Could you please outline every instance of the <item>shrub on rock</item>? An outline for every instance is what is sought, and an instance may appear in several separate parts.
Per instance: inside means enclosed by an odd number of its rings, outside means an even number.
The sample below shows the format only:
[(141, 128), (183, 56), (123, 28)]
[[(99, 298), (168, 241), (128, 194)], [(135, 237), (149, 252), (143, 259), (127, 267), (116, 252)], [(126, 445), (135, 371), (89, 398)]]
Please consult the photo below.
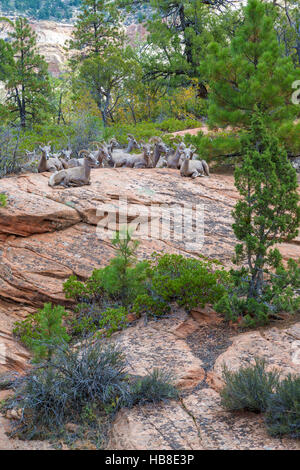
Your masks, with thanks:
[(273, 436), (281, 437), (286, 435), (292, 438), (300, 438), (300, 377), (290, 375), (285, 379), (283, 380), (277, 388), (275, 394), (271, 395), (268, 401), (268, 406), (266, 416), (266, 421), (268, 432)]
[(264, 360), (257, 358), (255, 360), (255, 364), (244, 367), (235, 372), (230, 371), (225, 365), (223, 369), (223, 378), (225, 385), (221, 392), (222, 405), (229, 410), (245, 410), (255, 412), (263, 412), (267, 409), (269, 397), (277, 389), (279, 382), (279, 372), (276, 371), (266, 372), (266, 365)]

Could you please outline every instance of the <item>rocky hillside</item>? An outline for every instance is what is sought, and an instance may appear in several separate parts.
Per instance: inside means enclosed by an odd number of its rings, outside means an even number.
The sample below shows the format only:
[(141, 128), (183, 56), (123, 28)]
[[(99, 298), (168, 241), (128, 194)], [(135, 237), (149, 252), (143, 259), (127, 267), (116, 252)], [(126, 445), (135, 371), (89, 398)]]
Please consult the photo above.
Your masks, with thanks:
[[(70, 39), (73, 26), (70, 24), (65, 24), (48, 21), (31, 21), (30, 24), (31, 28), (37, 33), (37, 42), (40, 52), (45, 58), (49, 66), (49, 71), (53, 76), (58, 77), (64, 69), (67, 56), (64, 47), (65, 43)], [(9, 24), (3, 24), (0, 31), (0, 38), (5, 39), (10, 28)]]
[[(45, 59), (49, 66), (49, 72), (55, 77), (59, 77), (66, 67), (67, 53), (65, 46), (66, 42), (70, 40), (73, 28), (73, 24), (59, 23), (52, 21), (30, 21), (30, 25), (37, 35), (37, 42), (40, 53), (45, 57)], [(130, 22), (125, 25), (127, 35), (131, 43), (134, 44), (138, 38), (145, 36), (145, 29), (143, 25), (138, 23)], [(9, 24), (2, 24), (0, 31), (0, 38), (5, 39), (10, 28)]]
[[(200, 253), (220, 260), (229, 266), (235, 242), (231, 226), (231, 212), (237, 198), (232, 176), (216, 175), (195, 180), (181, 178), (177, 171), (164, 169), (135, 170), (127, 169), (100, 169), (92, 171), (92, 184), (81, 188), (51, 189), (48, 185), (48, 174), (29, 174), (0, 180), (0, 190), (8, 195), (8, 205), (0, 211), (0, 372), (26, 369), (29, 355), (12, 337), (13, 323), (34, 311), (46, 301), (65, 303), (62, 287), (64, 281), (73, 273), (85, 280), (93, 269), (105, 265), (113, 253), (107, 234), (99, 226), (107, 214), (124, 215), (118, 204), (119, 197), (127, 198), (131, 208), (126, 216), (129, 223), (139, 215), (141, 222), (149, 220), (149, 206), (156, 208), (150, 217), (160, 217), (158, 210), (160, 204), (184, 203), (190, 206), (203, 203), (205, 208), (205, 241)], [(234, 414), (225, 412), (220, 405), (219, 391), (222, 363), (226, 363), (230, 368), (235, 369), (258, 355), (266, 358), (270, 367), (277, 367), (284, 373), (300, 371), (294, 356), (300, 339), (300, 323), (292, 323), (241, 334), (226, 325), (208, 306), (205, 310), (193, 310), (191, 317), (176, 308), (169, 318), (146, 324), (141, 320), (112, 338), (126, 354), (129, 374), (142, 375), (156, 367), (165, 368), (173, 373), (183, 393), (182, 400), (153, 407), (149, 405), (119, 412), (113, 425), (108, 446), (114, 449), (290, 449), (300, 448), (296, 441), (272, 439), (267, 435), (260, 416), (253, 414)], [(197, 256), (196, 252), (190, 252), (183, 242), (159, 238), (150, 240), (143, 240), (139, 248), (139, 258), (147, 257), (154, 251), (181, 253), (188, 256)], [(300, 238), (281, 246), (284, 257), (298, 258)], [(167, 219), (163, 216), (160, 221), (167, 231)], [(17, 447), (22, 445), (13, 440), (11, 445)], [(7, 448), (7, 438), (2, 437), (4, 444)]]

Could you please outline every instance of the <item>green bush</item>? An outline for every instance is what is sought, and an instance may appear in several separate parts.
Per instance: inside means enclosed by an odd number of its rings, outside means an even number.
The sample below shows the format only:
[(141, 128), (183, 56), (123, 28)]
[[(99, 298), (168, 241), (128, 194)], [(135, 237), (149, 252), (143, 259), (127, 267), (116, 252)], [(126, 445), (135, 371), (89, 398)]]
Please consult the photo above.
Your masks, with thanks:
[(31, 350), (34, 354), (34, 361), (36, 362), (42, 359), (46, 358), (49, 360), (53, 351), (53, 346), (61, 344), (61, 342), (68, 342), (70, 339), (63, 324), (63, 319), (67, 317), (68, 314), (62, 306), (53, 306), (49, 303), (47, 303), (37, 313), (30, 315), (22, 322), (16, 322), (13, 332), (16, 336), (20, 338), (21, 342)]
[(7, 203), (7, 196), (5, 194), (1, 193), (0, 194), (0, 207), (3, 206), (1, 207), (5, 207)]
[(226, 284), (231, 280), (224, 269), (216, 269), (217, 262), (202, 259), (186, 258), (180, 255), (153, 255), (151, 267), (148, 271), (148, 275), (150, 279), (148, 286), (148, 294), (154, 299), (159, 299), (159, 302), (169, 303), (175, 302), (189, 311), (198, 306), (204, 307), (207, 304), (212, 304), (218, 301), (224, 295), (226, 288)]
[(178, 392), (173, 383), (173, 379), (171, 375), (165, 372), (158, 369), (154, 369), (152, 373), (149, 375), (136, 380), (132, 385), (131, 390), (131, 406), (136, 405), (134, 404), (157, 403), (166, 400), (178, 398)]
[(280, 437), (287, 436), (298, 439), (300, 438), (300, 377), (290, 375), (282, 381), (276, 389), (276, 393), (271, 395), (268, 401), (268, 406), (266, 416), (266, 422), (268, 431), (271, 435)]
[(58, 125), (54, 123), (50, 123), (39, 125), (35, 125), (30, 129), (23, 132), (20, 140), (19, 151), (24, 153), (25, 150), (34, 150), (37, 143), (47, 144), (50, 141), (54, 150), (58, 151), (69, 146), (76, 152), (84, 148), (88, 147), (89, 143), (95, 141), (100, 141), (103, 137), (103, 125), (102, 120), (94, 116), (84, 115), (66, 125)]
[(268, 401), (271, 394), (276, 391), (279, 384), (279, 373), (276, 371), (272, 372), (268, 372), (264, 369), (266, 365), (264, 359), (255, 358), (255, 364), (240, 369), (236, 372), (231, 372), (225, 365), (223, 369), (223, 379), (225, 384), (224, 388), (220, 391), (222, 405), (229, 410), (245, 410), (255, 412), (264, 412), (268, 406)]
[(204, 135), (202, 131), (199, 131), (196, 137), (188, 134), (185, 137), (185, 143), (194, 145), (197, 148), (196, 153), (203, 159), (209, 161), (214, 160), (220, 164), (229, 163), (233, 165), (236, 162), (241, 159), (241, 136), (233, 132), (226, 131), (208, 135)]
[(127, 315), (127, 311), (124, 307), (118, 306), (114, 308), (108, 307), (104, 308), (94, 303), (81, 303), (76, 306), (74, 314), (76, 314), (67, 321), (73, 336), (84, 336), (87, 334), (95, 333), (99, 330), (106, 330), (101, 332), (102, 336), (104, 332), (108, 338), (114, 332), (124, 329), (128, 325)]
[(106, 329), (106, 336), (111, 336), (111, 334), (122, 329), (126, 328), (128, 323), (127, 316), (127, 312), (124, 307), (120, 307), (115, 309), (110, 308), (105, 310), (102, 315), (99, 321), (99, 329)]
[(157, 317), (165, 315), (170, 312), (171, 308), (169, 304), (160, 297), (156, 296), (153, 292), (152, 296), (145, 294), (137, 296), (133, 304), (132, 309), (136, 315), (141, 316), (142, 312), (152, 317)]
[(235, 293), (231, 294), (225, 294), (215, 305), (215, 309), (218, 313), (222, 313), (227, 321), (237, 322), (240, 321), (240, 327), (253, 328), (259, 326), (263, 326), (269, 323), (270, 319), (270, 313), (269, 306), (254, 299), (248, 299), (244, 297), (239, 297)]
[(200, 121), (195, 120), (191, 119), (179, 120), (174, 118), (170, 118), (166, 120), (165, 120), (160, 123), (156, 124), (156, 127), (160, 129), (161, 131), (165, 132), (169, 132), (171, 133), (188, 129), (196, 128), (201, 127), (203, 123)]
[(39, 365), (17, 381), (15, 387), (16, 392), (14, 397), (7, 402), (7, 408), (13, 408), (22, 409), (21, 430), (25, 437), (33, 439), (42, 435), (46, 432), (52, 431), (70, 420), (80, 422), (81, 417), (87, 407), (96, 404), (99, 412), (106, 414), (107, 410), (114, 411), (120, 408), (121, 404), (127, 404), (132, 399), (126, 373), (124, 355), (113, 346), (105, 346), (98, 340), (91, 341), (87, 340), (78, 347), (67, 348), (67, 344), (55, 347), (55, 351), (50, 361), (43, 365)]
[(151, 317), (157, 317), (165, 315), (171, 311), (171, 303), (175, 302), (189, 312), (195, 307), (218, 302), (224, 295), (228, 286), (231, 282), (230, 276), (218, 262), (201, 259), (185, 258), (179, 255), (162, 255), (154, 254), (151, 261), (137, 262), (136, 251), (139, 243), (133, 240), (128, 232), (122, 236), (118, 233), (113, 243), (116, 251), (116, 255), (105, 268), (94, 270), (91, 277), (85, 282), (79, 281), (76, 276), (72, 276), (64, 283), (64, 291), (67, 298), (78, 302), (75, 312), (75, 317), (71, 321), (73, 335), (79, 335), (87, 331), (91, 333), (103, 328), (107, 330), (108, 335), (126, 326), (126, 317), (127, 313), (133, 312), (139, 316), (145, 314)]
[(155, 370), (148, 376), (138, 379), (130, 378), (126, 372), (126, 362), (124, 356), (115, 346), (105, 345), (101, 340), (87, 338), (79, 346), (70, 348), (63, 344), (57, 347), (53, 347), (54, 351), (51, 360), (34, 368), (14, 382), (15, 395), (5, 403), (5, 409), (18, 409), (22, 411), (22, 416), (16, 424), (20, 436), (30, 439), (49, 437), (49, 432), (57, 434), (66, 422), (83, 423), (86, 431), (87, 421), (95, 421), (100, 418), (102, 427), (110, 416), (122, 407), (131, 407), (138, 403), (142, 404), (147, 402), (156, 403), (162, 400), (178, 398), (178, 394), (168, 374)]
[(133, 134), (138, 141), (143, 140), (147, 141), (154, 136), (161, 136), (166, 132), (170, 133), (183, 130), (190, 128), (202, 127), (202, 122), (200, 121), (190, 119), (180, 120), (174, 118), (170, 118), (159, 123), (155, 123), (150, 121), (145, 121), (135, 124), (137, 125), (122, 123), (115, 124), (109, 127), (104, 130), (103, 139), (108, 140), (114, 136), (122, 146), (127, 145), (127, 134)]
[(133, 303), (135, 298), (139, 295), (145, 292), (144, 282), (146, 278), (147, 262), (137, 262), (135, 254), (138, 246), (138, 242), (132, 239), (128, 232), (125, 234), (118, 233), (112, 243), (115, 247), (116, 255), (105, 268), (94, 270), (91, 277), (85, 282), (79, 282), (76, 276), (71, 276), (64, 285), (64, 291), (67, 298), (72, 298), (81, 302), (96, 302), (102, 305), (110, 305), (108, 304), (127, 306)]
[(123, 123), (117, 124), (105, 129), (103, 138), (107, 141), (114, 136), (120, 144), (124, 146), (128, 144), (128, 134), (133, 134), (137, 141), (143, 140), (148, 141), (151, 137), (156, 136), (161, 136), (162, 133), (154, 122), (141, 122), (136, 125)]
[(260, 299), (251, 298), (247, 299), (247, 293), (249, 285), (249, 276), (248, 271), (244, 268), (237, 270), (232, 270), (230, 273), (234, 284), (222, 298), (216, 303), (215, 307), (216, 311), (225, 315), (226, 320), (235, 322), (239, 321), (242, 327), (252, 327), (263, 326), (269, 323), (271, 319), (281, 313), (289, 313), (293, 314), (300, 311), (300, 298), (298, 292), (300, 285), (300, 264), (290, 258), (285, 268), (280, 261), (274, 273), (270, 273), (263, 285), (263, 291)]
[(73, 275), (64, 285), (64, 291), (67, 298), (75, 299), (78, 303), (71, 325), (74, 334), (79, 335), (86, 331), (93, 332), (105, 328), (109, 334), (126, 326), (126, 312), (133, 312), (139, 316), (145, 314), (151, 317), (157, 317), (165, 315), (171, 311), (171, 303), (175, 302), (189, 312), (196, 307), (217, 302), (225, 293), (227, 287), (231, 282), (229, 274), (215, 261), (202, 260), (184, 257), (179, 255), (153, 255), (151, 262), (137, 262), (135, 258), (136, 244), (128, 233), (124, 239), (118, 235), (114, 241), (117, 256), (111, 260), (107, 267), (94, 271), (91, 277), (85, 282), (81, 282)]

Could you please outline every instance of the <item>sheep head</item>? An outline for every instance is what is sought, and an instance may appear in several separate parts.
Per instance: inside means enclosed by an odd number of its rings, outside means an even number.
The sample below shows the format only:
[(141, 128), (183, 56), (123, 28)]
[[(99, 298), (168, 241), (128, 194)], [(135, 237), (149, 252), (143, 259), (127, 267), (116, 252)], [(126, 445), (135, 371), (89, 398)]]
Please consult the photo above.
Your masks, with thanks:
[(132, 134), (131, 134), (126, 135), (128, 136), (128, 142), (132, 144), (134, 148), (139, 149), (140, 149), (140, 145), (139, 144), (135, 138)]
[(79, 152), (80, 157), (82, 155), (83, 155), (85, 160), (90, 168), (95, 168), (99, 167), (99, 163), (91, 153), (87, 150), (84, 149)]

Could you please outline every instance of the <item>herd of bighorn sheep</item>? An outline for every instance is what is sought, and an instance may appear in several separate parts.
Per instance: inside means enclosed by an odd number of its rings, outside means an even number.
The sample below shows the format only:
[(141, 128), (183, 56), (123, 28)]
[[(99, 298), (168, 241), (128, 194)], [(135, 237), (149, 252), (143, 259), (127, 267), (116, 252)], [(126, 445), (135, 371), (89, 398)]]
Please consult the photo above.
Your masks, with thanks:
[[(122, 149), (116, 139), (112, 138), (108, 144), (105, 142), (94, 142), (89, 145), (94, 146), (97, 150), (81, 150), (78, 155), (78, 158), (72, 158), (72, 150), (68, 149), (54, 154), (51, 149), (51, 142), (46, 145), (40, 145), (41, 157), (38, 166), (38, 172), (53, 172), (49, 180), (49, 186), (53, 187), (58, 185), (64, 187), (77, 186), (81, 186), (90, 184), (91, 168), (109, 167), (118, 168), (124, 167), (131, 168), (164, 168), (179, 169), (181, 177), (189, 177), (193, 178), (210, 175), (208, 165), (205, 160), (200, 160), (195, 154), (196, 150), (194, 146), (187, 147), (183, 142), (177, 145), (175, 150), (168, 148), (161, 138), (157, 137), (151, 138), (147, 144), (143, 141), (138, 143), (133, 135), (128, 135), (128, 145), (126, 149)], [(136, 154), (131, 152), (135, 149), (140, 149), (141, 153)]]

